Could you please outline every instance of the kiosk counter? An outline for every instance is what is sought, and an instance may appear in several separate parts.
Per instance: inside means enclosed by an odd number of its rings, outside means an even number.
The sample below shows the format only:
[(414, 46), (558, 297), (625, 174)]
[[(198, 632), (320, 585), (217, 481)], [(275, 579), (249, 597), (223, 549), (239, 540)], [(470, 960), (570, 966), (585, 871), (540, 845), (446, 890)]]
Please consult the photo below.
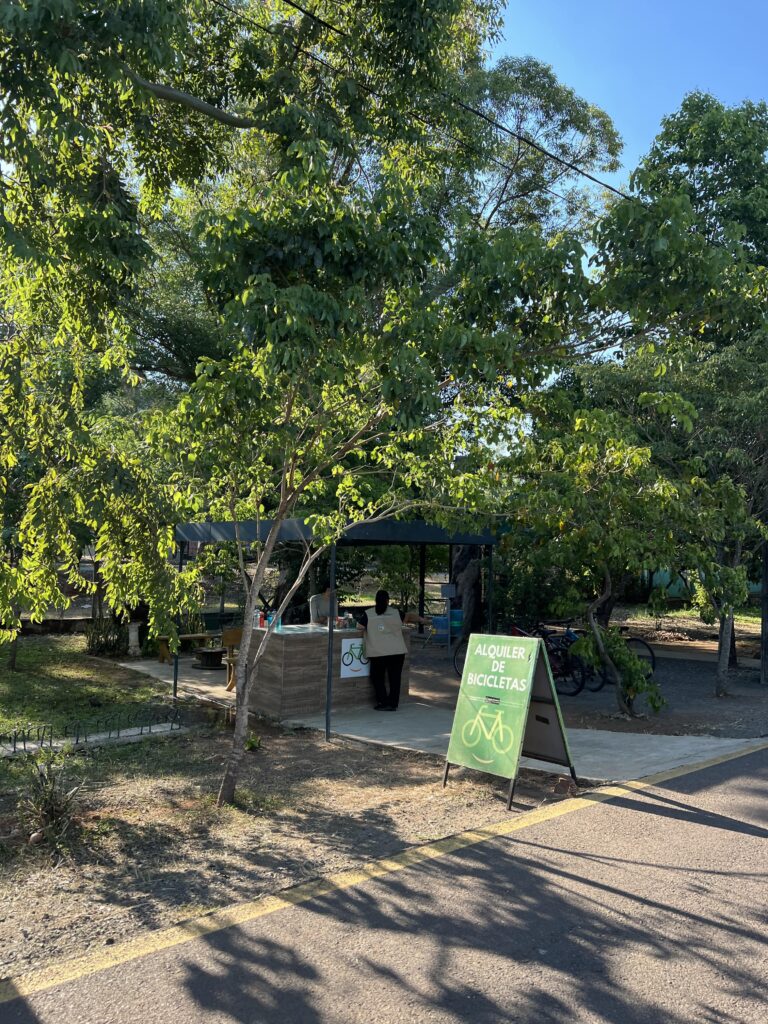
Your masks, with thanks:
[[(328, 654), (328, 627), (315, 625), (283, 626), (272, 634), (251, 691), (250, 710), (279, 720), (319, 713), (325, 710)], [(333, 710), (373, 706), (373, 691), (369, 676), (369, 666), (364, 657), (363, 639), (355, 628), (333, 628)], [(411, 630), (402, 627), (407, 651), (403, 669), (401, 699), (407, 698), (409, 689), (410, 645)]]

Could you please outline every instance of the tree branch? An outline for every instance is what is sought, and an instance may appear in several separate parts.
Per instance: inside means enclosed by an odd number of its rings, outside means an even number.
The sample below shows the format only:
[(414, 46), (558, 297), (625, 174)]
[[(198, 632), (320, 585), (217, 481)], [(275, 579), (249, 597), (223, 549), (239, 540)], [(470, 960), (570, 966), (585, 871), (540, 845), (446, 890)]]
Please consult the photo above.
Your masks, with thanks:
[(200, 113), (228, 126), (241, 129), (256, 128), (261, 126), (261, 122), (229, 113), (192, 95), (168, 86), (157, 83), (152, 83), (144, 79), (126, 65), (122, 66), (133, 84), (152, 94), (155, 98), (180, 105)]

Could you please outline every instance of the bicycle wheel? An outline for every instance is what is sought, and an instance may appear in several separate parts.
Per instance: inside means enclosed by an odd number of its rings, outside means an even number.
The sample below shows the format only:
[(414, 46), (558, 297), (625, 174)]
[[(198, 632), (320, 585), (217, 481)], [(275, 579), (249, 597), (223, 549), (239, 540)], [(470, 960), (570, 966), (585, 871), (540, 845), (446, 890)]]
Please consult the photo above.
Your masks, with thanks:
[(607, 674), (603, 665), (597, 665), (585, 664), (585, 684), (587, 689), (593, 692), (598, 692), (607, 684)]
[(453, 662), (454, 664), (454, 668), (458, 676), (461, 677), (463, 673), (464, 664), (466, 659), (468, 644), (468, 640), (462, 640), (455, 650)]
[(348, 668), (353, 662), (353, 655), (349, 652), (345, 652), (342, 656), (342, 664)]
[(639, 658), (644, 665), (648, 666), (647, 676), (653, 675), (656, 665), (656, 660), (654, 652), (648, 643), (644, 640), (638, 637), (630, 637), (625, 641), (629, 650)]
[(581, 692), (584, 687), (586, 679), (586, 670), (583, 660), (576, 655), (570, 653), (569, 649), (555, 648), (550, 653), (550, 658), (556, 690), (560, 695), (574, 696)]

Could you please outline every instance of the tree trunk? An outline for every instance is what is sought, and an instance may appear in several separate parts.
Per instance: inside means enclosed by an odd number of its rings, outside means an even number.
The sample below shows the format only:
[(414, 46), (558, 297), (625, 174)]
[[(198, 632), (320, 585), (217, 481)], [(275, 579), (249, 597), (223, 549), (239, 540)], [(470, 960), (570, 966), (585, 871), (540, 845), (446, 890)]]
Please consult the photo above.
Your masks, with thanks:
[(610, 618), (618, 599), (618, 594), (611, 594), (607, 601), (601, 604), (596, 614), (596, 619), (603, 630), (607, 630), (610, 622)]
[(598, 622), (598, 617), (602, 605), (610, 600), (613, 590), (611, 577), (607, 568), (604, 573), (604, 591), (587, 607), (587, 618), (600, 658), (608, 677), (608, 681), (615, 686), (618, 707), (620, 712), (628, 716), (633, 716), (633, 711), (624, 691), (623, 676), (613, 661), (604, 643), (601, 628)]
[[(18, 640), (21, 626), (19, 622), (19, 631), (15, 635), (9, 646), (8, 667), (9, 671), (16, 671), (17, 667)], [(20, 613), (20, 608), (13, 605), (12, 610), (14, 621), (18, 620)]]
[(731, 634), (731, 638), (729, 656), (729, 669), (738, 669), (738, 659), (736, 643), (735, 619), (734, 618)]
[(301, 585), (311, 567), (326, 549), (318, 548), (304, 563), (299, 570), (293, 585), (285, 595), (281, 603), (275, 610), (273, 621), (263, 635), (253, 631), (253, 622), (259, 591), (274, 550), (283, 515), (279, 520), (275, 520), (258, 562), (256, 572), (250, 587), (244, 618), (243, 631), (236, 669), (236, 717), (232, 745), (217, 799), (217, 806), (234, 802), (236, 786), (248, 736), (252, 687), (258, 675), (259, 665), (266, 651), (268, 643), (281, 617), (296, 591)]
[(627, 588), (632, 580), (632, 574), (624, 574), (620, 580), (618, 586), (612, 586), (610, 596), (600, 605), (597, 615), (598, 622), (604, 630), (608, 629), (612, 613), (617, 603), (626, 593)]
[(731, 611), (720, 618), (720, 640), (718, 648), (718, 660), (715, 693), (717, 697), (727, 696), (730, 671), (730, 662), (731, 644), (734, 633), (734, 621), (733, 612)]
[[(245, 605), (242, 635), (236, 669), (236, 715), (232, 744), (217, 798), (217, 805), (230, 804), (234, 801), (236, 785), (248, 735), (250, 694), (253, 679), (257, 672), (257, 662), (251, 667), (249, 663), (254, 635), (253, 620), (260, 589), (277, 540), (280, 525), (284, 517), (284, 513), (274, 523), (258, 561), (255, 575), (249, 586)], [(262, 640), (262, 645), (267, 640), (268, 632)]]
[(462, 632), (466, 637), (471, 631), (483, 630), (483, 625), (481, 593), (482, 589), (481, 568), (481, 548), (469, 545), (461, 545), (456, 549), (453, 561), (453, 577), (457, 587), (457, 595), (454, 606), (462, 608), (463, 614)]

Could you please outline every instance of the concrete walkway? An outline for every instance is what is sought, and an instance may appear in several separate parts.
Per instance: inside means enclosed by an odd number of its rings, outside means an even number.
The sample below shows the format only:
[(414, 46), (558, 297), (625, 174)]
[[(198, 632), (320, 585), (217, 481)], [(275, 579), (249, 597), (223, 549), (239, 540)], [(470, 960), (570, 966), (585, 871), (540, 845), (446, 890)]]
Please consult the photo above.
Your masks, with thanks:
[[(695, 763), (756, 745), (759, 740), (718, 738), (706, 736), (674, 736), (620, 733), (603, 730), (569, 729), (567, 735), (578, 778), (606, 782), (626, 781), (689, 764)], [(396, 713), (376, 712), (370, 708), (334, 714), (332, 722), (333, 734), (354, 740), (444, 756), (447, 750), (453, 718), (453, 709), (413, 700), (400, 707)], [(313, 715), (285, 722), (288, 726), (318, 729), (325, 729), (324, 715)], [(562, 766), (522, 758), (523, 767), (562, 774)]]
[[(197, 663), (193, 656), (181, 656), (179, 660), (178, 685), (178, 693), (201, 701), (227, 707), (235, 705), (235, 693), (226, 691), (226, 667), (219, 670), (201, 670), (194, 667)], [(169, 695), (172, 691), (173, 679), (173, 664), (161, 663), (155, 658), (147, 658), (119, 663), (120, 667), (144, 674), (167, 683)]]

